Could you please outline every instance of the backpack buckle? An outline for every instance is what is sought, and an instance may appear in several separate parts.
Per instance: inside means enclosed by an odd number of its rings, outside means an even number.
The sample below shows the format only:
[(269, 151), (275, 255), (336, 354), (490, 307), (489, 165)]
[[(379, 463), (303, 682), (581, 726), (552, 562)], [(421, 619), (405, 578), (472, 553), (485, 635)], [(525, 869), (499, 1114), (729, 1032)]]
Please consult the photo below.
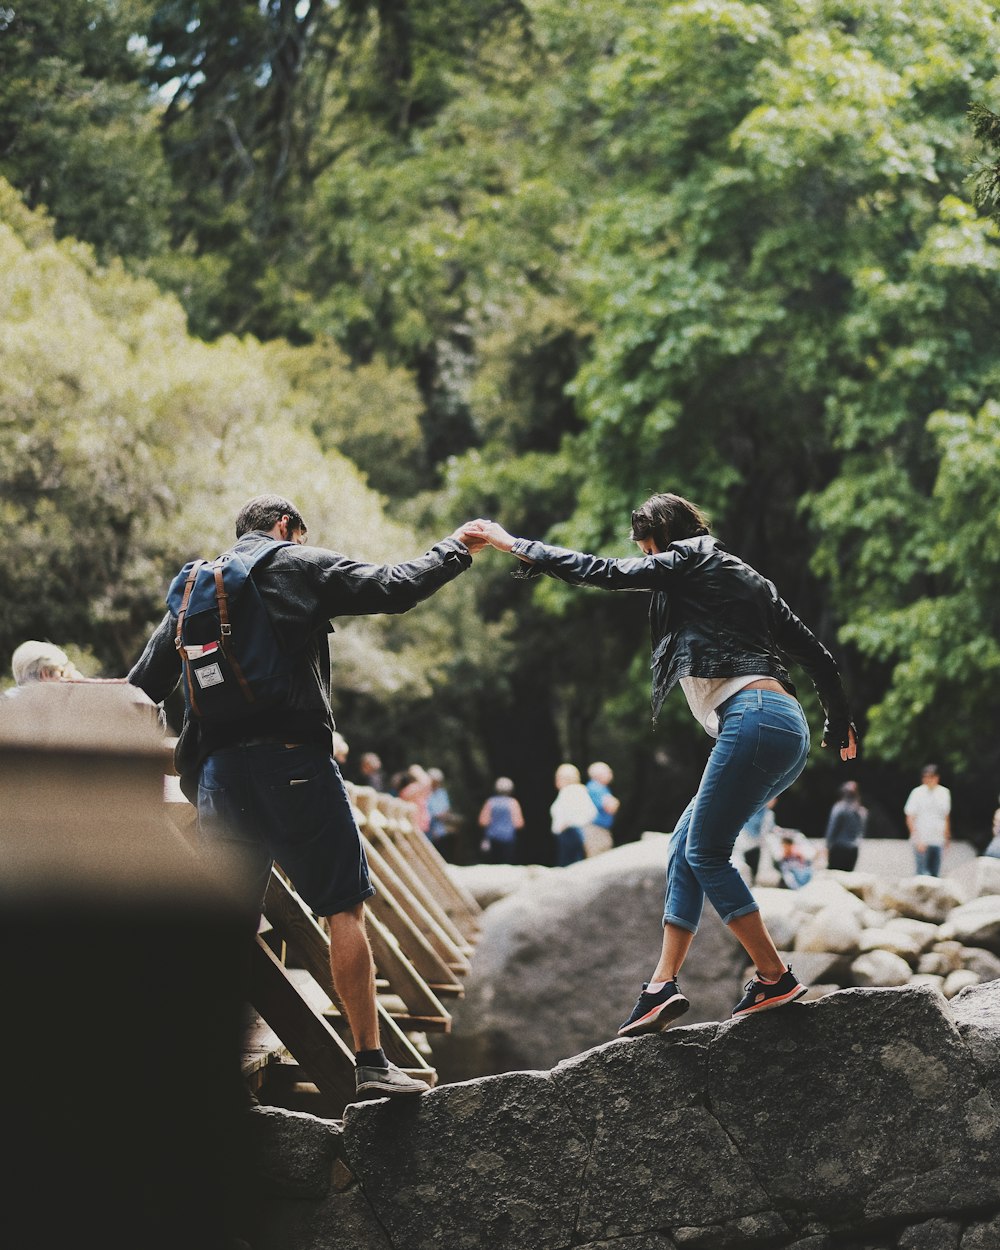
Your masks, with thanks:
[(231, 623), (221, 623), (220, 630), (222, 637), (230, 637), (232, 632)]

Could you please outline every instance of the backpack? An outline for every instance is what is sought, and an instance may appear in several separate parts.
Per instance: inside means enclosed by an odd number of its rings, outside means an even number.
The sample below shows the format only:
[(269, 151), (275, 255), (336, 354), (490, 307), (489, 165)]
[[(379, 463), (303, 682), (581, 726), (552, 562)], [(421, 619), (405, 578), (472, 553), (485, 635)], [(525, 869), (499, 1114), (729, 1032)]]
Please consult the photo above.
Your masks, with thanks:
[(289, 543), (255, 535), (242, 540), (213, 561), (199, 560), (188, 562), (172, 581), (165, 602), (176, 619), (175, 645), (182, 663), (185, 702), (188, 713), (204, 721), (231, 721), (282, 704), (290, 686), (293, 658), (282, 649), (251, 572), (261, 560)]

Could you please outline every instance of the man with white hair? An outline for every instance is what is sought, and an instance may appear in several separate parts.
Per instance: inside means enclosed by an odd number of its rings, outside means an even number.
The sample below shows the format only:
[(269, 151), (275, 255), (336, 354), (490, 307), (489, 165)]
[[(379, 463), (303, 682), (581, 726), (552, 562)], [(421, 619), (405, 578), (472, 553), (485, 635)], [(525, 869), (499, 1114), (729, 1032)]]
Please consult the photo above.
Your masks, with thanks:
[(78, 674), (63, 650), (49, 642), (30, 640), (19, 645), (13, 653), (12, 662), (12, 672), (17, 688), (36, 682), (70, 680)]

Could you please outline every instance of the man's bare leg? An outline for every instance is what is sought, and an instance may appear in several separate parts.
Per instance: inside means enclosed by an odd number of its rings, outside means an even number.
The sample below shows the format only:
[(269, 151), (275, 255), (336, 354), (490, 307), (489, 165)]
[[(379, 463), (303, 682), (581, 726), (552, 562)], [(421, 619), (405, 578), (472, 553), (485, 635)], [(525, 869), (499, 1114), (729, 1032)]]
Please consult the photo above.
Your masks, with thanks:
[(374, 962), (365, 927), (364, 904), (358, 904), (355, 908), (327, 917), (330, 935), (330, 960), (333, 983), (345, 1011), (354, 1042), (355, 1052), (379, 1049), (380, 1039), (376, 1002)]
[(360, 1096), (383, 1097), (420, 1095), (428, 1090), (426, 1084), (409, 1076), (388, 1060), (381, 1048), (376, 996), (374, 962), (365, 927), (363, 903), (348, 911), (327, 917), (330, 933), (330, 961), (334, 986), (347, 1017), (355, 1046), (357, 1091)]

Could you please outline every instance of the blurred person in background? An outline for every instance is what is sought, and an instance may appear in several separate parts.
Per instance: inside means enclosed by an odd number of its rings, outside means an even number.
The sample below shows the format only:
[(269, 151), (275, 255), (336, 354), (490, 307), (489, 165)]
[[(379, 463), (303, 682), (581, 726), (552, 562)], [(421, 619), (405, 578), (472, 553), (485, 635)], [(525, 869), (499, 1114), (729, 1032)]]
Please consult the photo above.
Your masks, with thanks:
[(840, 787), (840, 797), (830, 811), (825, 832), (825, 839), (828, 868), (853, 872), (857, 862), (860, 842), (866, 831), (868, 812), (862, 803), (857, 782), (849, 780)]
[(517, 860), (517, 837), (525, 822), (520, 804), (514, 794), (514, 783), (510, 778), (502, 776), (495, 779), (494, 794), (485, 801), (478, 817), (478, 823), (483, 832), (480, 850), (489, 862), (514, 864)]
[(610, 766), (602, 761), (594, 761), (588, 768), (588, 778), (586, 788), (597, 811), (596, 819), (584, 828), (585, 853), (588, 857), (611, 849), (614, 844), (612, 832), (613, 823), (620, 806), (620, 801), (612, 792), (610, 788), (614, 775)]

